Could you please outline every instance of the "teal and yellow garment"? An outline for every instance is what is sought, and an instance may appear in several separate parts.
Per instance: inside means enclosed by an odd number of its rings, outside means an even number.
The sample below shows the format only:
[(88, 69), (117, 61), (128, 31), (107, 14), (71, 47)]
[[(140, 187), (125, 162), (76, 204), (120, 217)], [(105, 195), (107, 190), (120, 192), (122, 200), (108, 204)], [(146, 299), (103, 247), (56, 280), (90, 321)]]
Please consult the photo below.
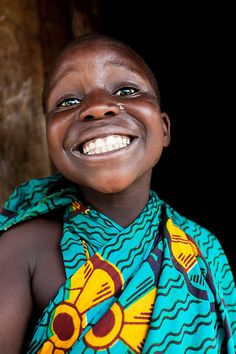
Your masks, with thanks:
[(81, 203), (76, 188), (59, 173), (48, 178), (32, 180), (21, 185), (14, 193), (6, 204), (0, 219), (0, 230), (6, 230), (12, 225), (59, 208), (64, 211), (64, 229), (61, 245), (67, 280), (46, 308), (36, 327), (28, 353), (55, 354), (74, 353), (117, 353), (156, 353), (179, 353), (194, 354), (236, 353), (236, 294), (234, 280), (226, 257), (218, 241), (209, 231), (180, 215), (150, 191), (150, 199), (143, 211), (130, 226), (123, 228), (91, 207)]

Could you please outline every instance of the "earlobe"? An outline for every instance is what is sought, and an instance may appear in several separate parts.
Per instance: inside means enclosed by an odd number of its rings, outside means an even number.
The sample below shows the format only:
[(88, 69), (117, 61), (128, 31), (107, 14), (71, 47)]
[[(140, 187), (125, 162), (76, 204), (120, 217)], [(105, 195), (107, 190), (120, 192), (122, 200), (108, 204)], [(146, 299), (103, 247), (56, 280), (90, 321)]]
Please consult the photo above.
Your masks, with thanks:
[(170, 121), (169, 117), (167, 113), (163, 112), (164, 113), (161, 113), (163, 127), (164, 139), (164, 147), (167, 147), (170, 143), (171, 136), (170, 131), (171, 124)]

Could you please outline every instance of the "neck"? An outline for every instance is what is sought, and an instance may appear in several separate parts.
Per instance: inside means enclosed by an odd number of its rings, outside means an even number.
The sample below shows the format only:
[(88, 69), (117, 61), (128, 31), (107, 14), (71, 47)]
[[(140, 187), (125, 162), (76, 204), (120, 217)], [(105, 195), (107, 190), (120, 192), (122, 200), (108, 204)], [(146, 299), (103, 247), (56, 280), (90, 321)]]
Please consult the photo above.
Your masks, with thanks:
[(149, 197), (151, 175), (141, 176), (140, 179), (121, 192), (105, 194), (83, 186), (79, 186), (85, 201), (99, 211), (123, 227), (126, 227), (132, 223), (135, 219), (142, 211), (148, 201)]

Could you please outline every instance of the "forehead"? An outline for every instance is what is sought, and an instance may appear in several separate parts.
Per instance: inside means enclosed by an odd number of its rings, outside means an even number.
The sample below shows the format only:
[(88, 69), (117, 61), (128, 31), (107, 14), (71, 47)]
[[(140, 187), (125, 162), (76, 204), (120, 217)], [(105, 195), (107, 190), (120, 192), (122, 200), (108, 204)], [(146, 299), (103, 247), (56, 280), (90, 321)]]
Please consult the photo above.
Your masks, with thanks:
[(58, 66), (64, 65), (67, 61), (72, 62), (81, 58), (82, 62), (84, 57), (89, 57), (95, 60), (100, 60), (103, 58), (118, 58), (123, 59), (124, 65), (125, 63), (139, 67), (140, 67), (140, 70), (144, 70), (143, 65), (137, 54), (127, 47), (122, 44), (109, 40), (101, 40), (95, 39), (97, 40), (89, 40), (76, 43), (64, 51), (59, 58), (58, 62)]
[(80, 65), (90, 66), (91, 70), (96, 66), (97, 68), (106, 69), (106, 67), (113, 66), (119, 68), (125, 68), (146, 77), (151, 82), (152, 86), (155, 86), (153, 75), (150, 69), (141, 57), (140, 57), (128, 47), (118, 42), (110, 40), (92, 39), (88, 40), (80, 41), (74, 43), (63, 51), (57, 60), (52, 73), (49, 79), (49, 86), (52, 87), (55, 81), (57, 81), (58, 77), (63, 76), (68, 71)]

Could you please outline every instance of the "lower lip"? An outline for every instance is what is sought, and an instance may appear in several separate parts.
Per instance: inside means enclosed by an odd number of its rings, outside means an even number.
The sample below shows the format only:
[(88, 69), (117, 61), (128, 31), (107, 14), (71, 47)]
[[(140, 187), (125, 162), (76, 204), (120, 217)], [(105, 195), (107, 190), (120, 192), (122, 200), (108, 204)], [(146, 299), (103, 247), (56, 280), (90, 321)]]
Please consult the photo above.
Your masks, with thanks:
[(102, 153), (91, 155), (83, 154), (78, 151), (72, 150), (70, 150), (70, 153), (75, 156), (79, 158), (88, 160), (99, 159), (104, 159), (115, 156), (114, 157), (127, 152), (131, 149), (135, 147), (139, 140), (140, 139), (136, 138), (132, 140), (132, 141), (128, 146), (118, 149)]

